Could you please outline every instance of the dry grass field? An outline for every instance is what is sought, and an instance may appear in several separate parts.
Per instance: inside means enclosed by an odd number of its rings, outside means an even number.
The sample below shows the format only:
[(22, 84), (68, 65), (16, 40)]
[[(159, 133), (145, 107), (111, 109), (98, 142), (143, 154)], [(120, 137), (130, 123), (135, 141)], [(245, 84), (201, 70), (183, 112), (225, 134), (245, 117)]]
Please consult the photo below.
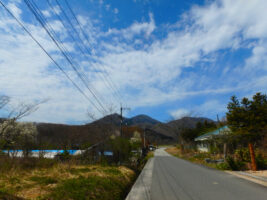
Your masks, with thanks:
[(79, 199), (122, 199), (135, 178), (135, 172), (125, 167), (118, 167), (95, 165), (82, 165), (60, 164), (60, 163), (48, 168), (38, 168), (29, 170), (15, 169), (0, 173), (0, 199)]

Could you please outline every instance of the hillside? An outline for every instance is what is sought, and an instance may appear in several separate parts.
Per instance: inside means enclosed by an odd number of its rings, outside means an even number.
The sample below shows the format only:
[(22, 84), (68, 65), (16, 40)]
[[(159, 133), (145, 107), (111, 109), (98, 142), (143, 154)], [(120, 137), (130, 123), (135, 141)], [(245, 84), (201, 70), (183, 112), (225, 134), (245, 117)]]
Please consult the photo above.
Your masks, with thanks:
[(41, 147), (43, 144), (47, 149), (47, 143), (49, 148), (61, 147), (62, 148), (70, 147), (74, 148), (79, 145), (91, 145), (99, 142), (110, 136), (112, 133), (120, 131), (117, 127), (111, 124), (98, 124), (76, 125), (54, 124), (48, 123), (37, 123), (36, 125), (38, 133), (38, 141)]
[[(112, 114), (104, 117), (93, 122), (85, 125), (73, 125), (57, 124), (41, 123), (37, 123), (38, 137), (38, 141), (42, 144), (53, 144), (50, 146), (54, 146), (60, 144), (63, 148), (63, 146), (70, 145), (75, 148), (76, 145), (83, 144), (85, 145), (90, 144), (94, 144), (108, 137), (114, 133), (119, 134), (120, 126), (120, 115), (116, 114)], [(142, 130), (146, 130), (146, 136), (151, 142), (161, 144), (172, 143), (176, 142), (180, 133), (181, 129), (186, 128), (194, 128), (198, 122), (204, 123), (206, 119), (206, 121), (211, 122), (212, 120), (205, 118), (185, 117), (181, 119), (171, 121), (167, 123), (163, 123), (156, 120), (146, 115), (140, 115), (130, 118), (123, 118), (123, 126), (134, 127), (138, 127)]]
[[(152, 118), (146, 115), (138, 115), (131, 118), (129, 118), (123, 117), (123, 125), (134, 126), (146, 126), (144, 125), (151, 126), (161, 122)], [(120, 125), (121, 118), (119, 114), (115, 113), (114, 114), (108, 115), (93, 122), (90, 124), (112, 124), (118, 126)]]
[[(88, 124), (88, 125), (93, 124), (111, 124), (117, 126), (121, 125), (120, 124), (121, 118), (119, 114), (115, 113), (113, 114), (112, 114), (105, 116), (104, 117), (94, 121)], [(128, 118), (123, 118), (124, 120)]]
[(124, 120), (124, 124), (131, 125), (129, 126), (144, 125), (154, 125), (161, 122), (159, 122), (159, 121), (152, 118), (146, 115), (138, 115), (136, 116), (131, 118), (127, 118)]

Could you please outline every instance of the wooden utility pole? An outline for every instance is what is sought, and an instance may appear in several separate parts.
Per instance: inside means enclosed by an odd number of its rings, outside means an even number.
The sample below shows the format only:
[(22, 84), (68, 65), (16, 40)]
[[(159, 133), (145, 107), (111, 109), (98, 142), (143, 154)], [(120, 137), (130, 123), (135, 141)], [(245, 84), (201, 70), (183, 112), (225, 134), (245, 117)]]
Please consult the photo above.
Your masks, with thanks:
[(224, 159), (226, 159), (227, 155), (227, 144), (228, 143), (224, 142), (224, 146), (223, 150), (224, 154)]
[(145, 138), (146, 132), (144, 128), (144, 149), (146, 146), (146, 142)]
[(126, 107), (122, 107), (122, 104), (120, 107), (120, 120), (121, 118), (120, 123), (120, 135), (122, 138), (122, 130), (123, 116), (123, 110), (130, 110), (130, 108)]
[(249, 146), (249, 150), (251, 159), (251, 169), (254, 171), (258, 170), (257, 169), (257, 167), (255, 159), (255, 154), (253, 145), (251, 142), (247, 145)]

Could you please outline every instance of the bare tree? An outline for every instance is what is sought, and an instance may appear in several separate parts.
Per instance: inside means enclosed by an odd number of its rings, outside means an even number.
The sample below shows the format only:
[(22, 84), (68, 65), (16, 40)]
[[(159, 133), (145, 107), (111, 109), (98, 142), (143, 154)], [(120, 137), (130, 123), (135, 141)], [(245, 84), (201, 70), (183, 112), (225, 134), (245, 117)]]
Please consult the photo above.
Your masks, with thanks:
[[(4, 118), (2, 123), (0, 125), (0, 147), (9, 148), (7, 149), (14, 148), (17, 146), (19, 146), (18, 143), (20, 140), (22, 143), (22, 139), (25, 139), (24, 143), (26, 144), (25, 140), (29, 141), (29, 138), (34, 138), (30, 136), (33, 133), (27, 134), (32, 131), (28, 131), (34, 129), (30, 129), (28, 125), (21, 125), (16, 121), (31, 114), (36, 111), (39, 107), (39, 105), (46, 102), (48, 100), (44, 100), (42, 101), (37, 102), (30, 104), (21, 103), (16, 107), (15, 107), (9, 111), (7, 117)], [(10, 98), (6, 96), (0, 96), (0, 110), (2, 109), (10, 103)], [(36, 133), (33, 134), (36, 135)]]
[(16, 121), (27, 116), (31, 114), (37, 110), (38, 110), (40, 105), (48, 101), (48, 99), (47, 99), (33, 103), (28, 104), (22, 103), (21, 103), (16, 107), (12, 109), (9, 113), (8, 118), (13, 120)]
[(0, 97), (0, 110), (6, 106), (10, 101), (10, 98), (8, 96), (2, 95)]

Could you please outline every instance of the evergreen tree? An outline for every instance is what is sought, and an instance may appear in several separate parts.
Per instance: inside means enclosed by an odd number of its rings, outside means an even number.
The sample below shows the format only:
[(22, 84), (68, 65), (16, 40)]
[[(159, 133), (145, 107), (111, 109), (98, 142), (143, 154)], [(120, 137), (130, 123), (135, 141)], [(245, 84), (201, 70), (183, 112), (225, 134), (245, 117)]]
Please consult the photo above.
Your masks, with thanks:
[(251, 158), (252, 169), (255, 170), (257, 169), (254, 150), (253, 143), (261, 139), (267, 131), (267, 96), (260, 93), (256, 93), (251, 101), (247, 98), (243, 98), (241, 102), (234, 96), (231, 99), (231, 103), (230, 101), (228, 105), (227, 119), (228, 125), (234, 134), (241, 137), (243, 141), (248, 144)]

